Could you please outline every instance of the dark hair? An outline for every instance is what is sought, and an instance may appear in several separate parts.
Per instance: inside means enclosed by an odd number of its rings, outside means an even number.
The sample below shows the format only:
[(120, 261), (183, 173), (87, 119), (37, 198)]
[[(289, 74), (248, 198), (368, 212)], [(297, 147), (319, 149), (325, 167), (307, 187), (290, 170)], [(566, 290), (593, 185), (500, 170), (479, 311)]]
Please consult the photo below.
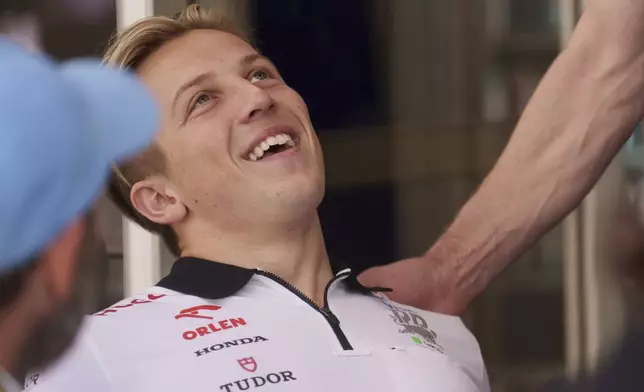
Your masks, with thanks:
[(20, 267), (15, 268), (6, 273), (0, 275), (0, 309), (3, 309), (15, 301), (24, 287), (25, 283), (30, 275), (32, 274), (38, 264), (39, 257), (34, 257), (19, 264)]
[[(0, 274), (0, 310), (8, 306), (18, 298), (31, 274), (35, 271), (38, 266), (41, 259), (41, 255), (37, 254), (18, 264), (19, 266), (7, 272)], [(89, 244), (89, 240), (94, 238), (90, 236), (93, 234), (95, 218), (94, 211), (91, 210), (82, 215), (86, 225), (85, 234), (78, 250), (79, 256), (84, 256), (81, 252), (86, 251), (85, 247), (96, 244)]]

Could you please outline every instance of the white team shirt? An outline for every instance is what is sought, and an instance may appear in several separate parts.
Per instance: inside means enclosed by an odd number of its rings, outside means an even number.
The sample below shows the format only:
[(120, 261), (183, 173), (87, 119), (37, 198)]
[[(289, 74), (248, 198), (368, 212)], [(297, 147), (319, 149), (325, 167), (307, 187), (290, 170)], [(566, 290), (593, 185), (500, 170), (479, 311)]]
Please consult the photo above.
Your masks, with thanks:
[(348, 269), (341, 271), (327, 286), (324, 308), (318, 307), (286, 282), (270, 274), (194, 258), (181, 258), (175, 263), (170, 274), (156, 286), (139, 295), (122, 301), (88, 319), (74, 347), (55, 365), (44, 374), (31, 374), (28, 392), (69, 392), (74, 391), (117, 392), (286, 391), (421, 391), (489, 392), (489, 383), (477, 341), (458, 317), (433, 313), (393, 303), (377, 290), (362, 287)]
[(0, 392), (18, 392), (21, 390), (20, 386), (11, 375), (1, 368), (0, 369)]

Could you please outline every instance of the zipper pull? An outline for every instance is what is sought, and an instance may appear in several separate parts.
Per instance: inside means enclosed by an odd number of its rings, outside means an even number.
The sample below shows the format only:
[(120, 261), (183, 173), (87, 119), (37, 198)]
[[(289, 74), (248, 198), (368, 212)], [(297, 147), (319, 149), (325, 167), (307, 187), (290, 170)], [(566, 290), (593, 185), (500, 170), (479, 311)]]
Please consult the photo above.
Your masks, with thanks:
[(340, 325), (340, 321), (335, 314), (332, 313), (330, 309), (324, 308), (320, 308), (320, 310), (327, 320), (334, 325), (338, 326)]

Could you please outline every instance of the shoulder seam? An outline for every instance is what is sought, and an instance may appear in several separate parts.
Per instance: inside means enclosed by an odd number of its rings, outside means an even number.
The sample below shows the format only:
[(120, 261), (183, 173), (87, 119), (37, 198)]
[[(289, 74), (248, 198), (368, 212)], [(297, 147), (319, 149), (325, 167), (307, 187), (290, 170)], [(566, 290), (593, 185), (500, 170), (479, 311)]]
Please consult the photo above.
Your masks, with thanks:
[(104, 359), (100, 349), (92, 337), (88, 333), (83, 337), (97, 364), (100, 369), (104, 375), (109, 385), (114, 386), (115, 383), (111, 374), (109, 371), (106, 361)]

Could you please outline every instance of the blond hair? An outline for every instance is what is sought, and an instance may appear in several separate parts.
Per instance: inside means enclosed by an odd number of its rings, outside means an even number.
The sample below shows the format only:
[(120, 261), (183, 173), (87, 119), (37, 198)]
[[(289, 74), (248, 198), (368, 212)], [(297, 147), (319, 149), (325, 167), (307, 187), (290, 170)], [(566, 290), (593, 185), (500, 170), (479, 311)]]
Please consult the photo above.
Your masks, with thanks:
[[(198, 5), (192, 5), (172, 18), (157, 16), (141, 19), (111, 39), (103, 58), (107, 65), (131, 70), (137, 72), (147, 58), (167, 43), (182, 36), (191, 31), (204, 29), (228, 32), (241, 38), (250, 43), (249, 39), (232, 17), (229, 10), (203, 8)], [(144, 228), (162, 236), (168, 248), (175, 256), (179, 256), (181, 251), (176, 234), (170, 227), (152, 222), (137, 211), (131, 203), (130, 196), (132, 185), (154, 174), (162, 174), (165, 170), (165, 157), (159, 147), (153, 144), (133, 159), (114, 168), (108, 189), (109, 196), (124, 214)]]

